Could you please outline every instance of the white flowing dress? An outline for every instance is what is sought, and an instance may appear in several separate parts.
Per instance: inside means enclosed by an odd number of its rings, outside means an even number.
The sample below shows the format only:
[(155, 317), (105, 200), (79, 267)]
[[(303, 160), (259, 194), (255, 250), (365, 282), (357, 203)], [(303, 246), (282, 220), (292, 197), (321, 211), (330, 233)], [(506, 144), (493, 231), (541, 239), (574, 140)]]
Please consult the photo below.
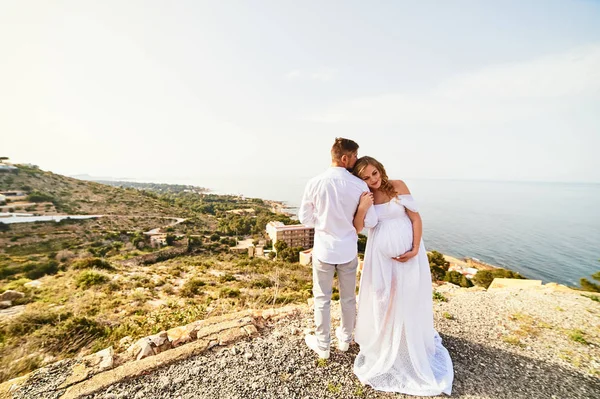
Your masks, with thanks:
[(432, 283), (427, 255), (422, 240), (418, 255), (403, 263), (390, 259), (404, 253), (412, 247), (413, 235), (412, 224), (405, 210), (419, 212), (411, 195), (399, 195), (388, 203), (375, 205), (379, 223), (369, 232), (359, 293), (355, 340), (361, 347), (354, 364), (354, 372), (362, 383), (370, 385), (376, 390), (422, 396), (432, 396), (444, 393), (450, 395), (454, 373), (451, 359), (433, 325)]

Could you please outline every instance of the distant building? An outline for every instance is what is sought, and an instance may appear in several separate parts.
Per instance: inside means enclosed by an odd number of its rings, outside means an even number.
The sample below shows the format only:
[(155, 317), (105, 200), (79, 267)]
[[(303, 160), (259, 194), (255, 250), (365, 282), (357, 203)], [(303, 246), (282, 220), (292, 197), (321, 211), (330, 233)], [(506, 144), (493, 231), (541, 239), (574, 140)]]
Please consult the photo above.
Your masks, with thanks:
[(6, 197), (23, 197), (27, 195), (25, 192), (19, 191), (2, 191), (0, 194), (5, 196)]
[(248, 208), (244, 209), (239, 209), (229, 210), (225, 212), (228, 213), (233, 213), (239, 215), (250, 214), (254, 214), (255, 212), (256, 211), (252, 208)]
[(2, 164), (0, 164), (0, 172), (13, 172), (17, 170), (18, 168), (12, 165)]
[(294, 225), (285, 225), (281, 222), (277, 221), (270, 221), (266, 227), (266, 231), (274, 246), (277, 241), (283, 241), (290, 247), (312, 248), (314, 243), (314, 228), (300, 224)]
[(150, 237), (150, 242), (152, 247), (160, 247), (165, 246), (167, 245), (166, 234), (155, 234)]

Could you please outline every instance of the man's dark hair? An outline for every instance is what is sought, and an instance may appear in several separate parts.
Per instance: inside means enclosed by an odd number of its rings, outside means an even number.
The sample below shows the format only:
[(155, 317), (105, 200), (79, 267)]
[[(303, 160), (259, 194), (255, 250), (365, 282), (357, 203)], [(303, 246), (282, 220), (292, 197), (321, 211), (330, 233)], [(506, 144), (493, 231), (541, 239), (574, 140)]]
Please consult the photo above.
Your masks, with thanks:
[(343, 155), (349, 155), (358, 151), (359, 147), (357, 143), (352, 140), (344, 138), (337, 137), (331, 149), (331, 156), (333, 160), (339, 161)]

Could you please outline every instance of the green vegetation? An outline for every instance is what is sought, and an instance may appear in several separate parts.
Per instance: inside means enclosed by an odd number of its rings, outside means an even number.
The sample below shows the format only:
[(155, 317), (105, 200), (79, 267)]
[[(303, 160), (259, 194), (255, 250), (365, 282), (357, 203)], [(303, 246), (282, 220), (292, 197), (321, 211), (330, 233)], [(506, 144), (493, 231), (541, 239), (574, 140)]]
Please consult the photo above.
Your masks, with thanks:
[(97, 258), (86, 258), (73, 262), (72, 267), (74, 269), (92, 269), (94, 268), (108, 270), (114, 270), (114, 267), (107, 261), (103, 259)]
[(472, 287), (473, 283), (465, 276), (457, 271), (446, 271), (445, 275), (443, 280), (462, 287)]
[[(589, 280), (585, 278), (581, 278), (580, 280), (580, 284), (582, 288), (584, 291), (595, 292), (600, 292), (600, 285), (590, 281)], [(600, 281), (600, 271), (598, 271), (591, 276), (593, 280)]]
[(492, 282), (496, 278), (503, 278), (522, 279), (526, 278), (516, 272), (504, 269), (499, 268), (490, 271), (486, 270), (479, 270), (473, 278), (473, 281), (476, 285), (481, 286), (487, 289)]
[[(269, 201), (210, 194), (201, 189), (160, 185), (117, 187), (73, 179), (29, 167), (22, 167), (19, 174), (0, 175), (0, 190), (25, 190), (30, 200), (47, 204), (36, 207), (36, 212), (70, 212), (107, 215), (96, 219), (8, 224), (0, 223), (0, 292), (12, 288), (26, 295), (13, 304), (25, 305), (23, 313), (11, 319), (0, 319), (0, 356), (3, 360), (0, 382), (26, 373), (47, 363), (51, 357), (56, 360), (102, 349), (108, 346), (119, 347), (119, 340), (127, 335), (134, 339), (204, 318), (250, 308), (263, 308), (290, 303), (304, 303), (312, 294), (312, 268), (297, 263), (292, 250), (275, 260), (237, 255), (228, 250), (239, 239), (261, 239), (267, 222), (273, 220), (294, 223), (288, 216), (272, 213)], [(160, 248), (144, 233), (157, 228), (166, 234), (167, 248)], [(235, 214), (226, 211), (252, 208), (254, 212)], [(39, 279), (39, 285), (28, 287), (24, 284)], [(177, 222), (172, 218), (185, 218)]]
[(572, 330), (568, 332), (569, 338), (573, 341), (584, 345), (588, 345), (590, 343), (585, 339), (584, 334), (584, 332), (580, 330), (576, 329), (577, 330)]
[(75, 282), (78, 287), (85, 289), (95, 285), (103, 284), (109, 280), (108, 276), (94, 271), (83, 271), (76, 277)]
[(433, 292), (432, 296), (434, 301), (445, 302), (447, 302), (448, 301), (446, 297), (444, 295), (437, 291), (433, 291)]

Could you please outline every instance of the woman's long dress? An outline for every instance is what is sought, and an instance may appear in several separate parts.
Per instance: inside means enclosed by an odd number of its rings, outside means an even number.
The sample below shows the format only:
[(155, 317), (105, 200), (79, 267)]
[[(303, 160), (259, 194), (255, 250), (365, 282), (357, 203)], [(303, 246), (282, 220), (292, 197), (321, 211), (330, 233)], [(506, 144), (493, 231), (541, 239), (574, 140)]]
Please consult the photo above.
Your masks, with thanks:
[(412, 224), (405, 210), (419, 212), (411, 195), (400, 195), (388, 203), (375, 205), (378, 218), (378, 225), (370, 230), (365, 255), (363, 272), (361, 277), (355, 335), (355, 340), (361, 347), (354, 364), (354, 372), (362, 383), (370, 385), (377, 390), (423, 396), (431, 396), (443, 393), (450, 395), (453, 379), (453, 367), (450, 357), (433, 325), (432, 283), (427, 255), (422, 240), (418, 254), (403, 264), (392, 259), (406, 252), (412, 247), (413, 235)]

